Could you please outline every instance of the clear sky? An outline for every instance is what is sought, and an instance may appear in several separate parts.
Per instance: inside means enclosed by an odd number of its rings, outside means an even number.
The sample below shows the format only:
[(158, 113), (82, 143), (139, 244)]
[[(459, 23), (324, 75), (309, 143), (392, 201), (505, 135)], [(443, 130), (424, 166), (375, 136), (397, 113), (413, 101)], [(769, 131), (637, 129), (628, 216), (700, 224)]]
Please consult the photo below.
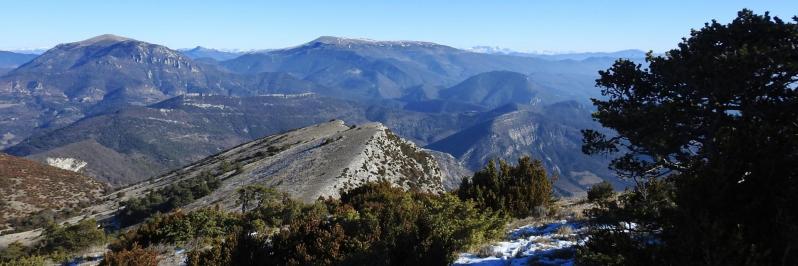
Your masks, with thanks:
[(728, 23), (742, 7), (752, 9), (758, 13), (767, 11), (786, 20), (798, 14), (798, 0), (782, 1), (739, 1), (733, 0), (711, 1), (557, 1), (484, 1), (454, 0), (450, 1), (416, 0), (388, 1), (306, 0), (276, 1), (179, 1), (174, 0), (102, 1), (55, 1), (20, 0), (0, 2), (0, 50), (51, 47), (59, 43), (76, 41), (106, 33), (110, 33), (177, 48), (200, 46), (217, 48), (259, 49), (287, 47), (300, 44), (324, 35), (365, 38), (381, 40), (423, 40), (464, 48), (480, 45), (497, 46), (522, 51), (613, 51), (625, 49), (639, 49), (660, 52), (671, 48), (693, 28), (699, 28), (712, 18)]

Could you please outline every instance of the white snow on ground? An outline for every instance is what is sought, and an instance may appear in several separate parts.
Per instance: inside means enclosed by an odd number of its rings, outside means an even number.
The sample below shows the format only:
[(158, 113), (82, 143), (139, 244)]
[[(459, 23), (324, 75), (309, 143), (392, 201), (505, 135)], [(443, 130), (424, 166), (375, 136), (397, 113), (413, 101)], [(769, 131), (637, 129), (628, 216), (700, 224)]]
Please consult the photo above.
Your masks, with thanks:
[(4, 145), (11, 144), (11, 142), (16, 136), (13, 134), (9, 132), (3, 133), (5, 134), (0, 135), (0, 145)]
[[(573, 250), (574, 246), (585, 241), (581, 233), (585, 229), (581, 223), (569, 222), (565, 220), (561, 220), (541, 226), (535, 226), (527, 225), (510, 231), (505, 240), (491, 245), (492, 252), (480, 252), (494, 255), (483, 257), (470, 253), (461, 253), (453, 265), (485, 265), (483, 266), (526, 265), (533, 260), (539, 265), (574, 265)], [(569, 230), (558, 230), (562, 227), (571, 227), (570, 233), (560, 234)]]
[(185, 102), (184, 105), (197, 107), (200, 108), (206, 109), (215, 108), (224, 110), (224, 109), (228, 108), (227, 106), (223, 105), (215, 105), (213, 104), (201, 103)]
[(152, 117), (147, 117), (147, 119), (152, 120), (169, 123), (183, 125), (190, 126), (190, 125), (184, 122), (174, 120), (164, 119)]
[(314, 94), (315, 93), (305, 92), (307, 93), (289, 94), (283, 94), (279, 93), (275, 94), (263, 94), (262, 96), (276, 97), (289, 98), (295, 98), (313, 96)]
[(87, 162), (78, 159), (72, 158), (52, 158), (48, 157), (45, 162), (49, 165), (66, 170), (77, 172), (88, 164)]

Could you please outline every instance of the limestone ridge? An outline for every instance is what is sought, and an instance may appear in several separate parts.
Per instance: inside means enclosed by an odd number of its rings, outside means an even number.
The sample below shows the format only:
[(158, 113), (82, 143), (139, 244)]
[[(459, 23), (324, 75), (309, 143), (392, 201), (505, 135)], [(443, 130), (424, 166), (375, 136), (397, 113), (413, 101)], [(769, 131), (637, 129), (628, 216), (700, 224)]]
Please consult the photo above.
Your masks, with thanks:
[(336, 120), (266, 137), (243, 144), (153, 180), (125, 189), (134, 191), (161, 187), (185, 179), (197, 177), (205, 171), (221, 177), (223, 183), (219, 189), (186, 207), (193, 208), (219, 204), (225, 208), (234, 209), (237, 189), (246, 185), (259, 184), (278, 189), (306, 202), (310, 202), (322, 197), (339, 197), (339, 191), (353, 188), (366, 182), (384, 179), (399, 186), (435, 193), (444, 191), (444, 183), (450, 183), (449, 178), (442, 169), (464, 169), (461, 165), (441, 165), (432, 154), (397, 136), (379, 122), (348, 127), (342, 120)]

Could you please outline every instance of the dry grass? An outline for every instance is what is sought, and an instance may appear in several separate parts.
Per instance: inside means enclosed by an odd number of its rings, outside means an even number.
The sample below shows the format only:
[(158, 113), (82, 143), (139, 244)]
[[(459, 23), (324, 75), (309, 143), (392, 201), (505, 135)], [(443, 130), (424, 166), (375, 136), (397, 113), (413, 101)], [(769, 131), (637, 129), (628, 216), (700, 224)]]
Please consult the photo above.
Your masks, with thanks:
[(486, 245), (481, 247), (480, 247), (475, 254), (476, 255), (481, 258), (492, 257), (501, 257), (504, 255), (500, 252), (495, 251), (492, 245)]
[(533, 240), (533, 242), (540, 244), (550, 244), (554, 242), (554, 240), (550, 238), (545, 237), (541, 237)]
[(588, 203), (581, 197), (575, 197), (573, 198), (564, 198), (560, 200), (556, 203), (558, 205), (557, 212), (552, 216), (557, 220), (581, 221), (585, 220), (584, 211), (592, 206)]
[(553, 222), (561, 220), (576, 221), (582, 221), (585, 219), (584, 210), (590, 207), (590, 204), (586, 203), (583, 198), (563, 198), (554, 203), (557, 205), (552, 209), (557, 210), (549, 216), (537, 217), (528, 217), (520, 219), (514, 219), (508, 223), (507, 228), (508, 230), (528, 225), (533, 226), (540, 226), (552, 223)]
[(564, 236), (568, 236), (573, 234), (574, 232), (572, 227), (568, 225), (562, 225), (564, 226), (560, 226), (555, 232), (556, 235)]
[(101, 183), (89, 177), (73, 172), (42, 164), (26, 159), (0, 154), (0, 194), (0, 225), (12, 219), (26, 217), (38, 211), (45, 210), (63, 211), (67, 209), (79, 210), (98, 200), (102, 195), (106, 187)]

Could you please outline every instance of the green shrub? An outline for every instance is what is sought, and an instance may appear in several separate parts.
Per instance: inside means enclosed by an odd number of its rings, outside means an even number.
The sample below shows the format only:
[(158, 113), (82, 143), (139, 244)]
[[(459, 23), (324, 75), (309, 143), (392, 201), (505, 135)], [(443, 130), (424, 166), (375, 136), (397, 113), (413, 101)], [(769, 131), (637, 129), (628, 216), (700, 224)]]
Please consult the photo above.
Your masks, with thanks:
[(217, 238), (224, 237), (227, 233), (235, 230), (240, 225), (240, 218), (233, 214), (222, 211), (218, 209), (208, 208), (197, 210), (186, 214), (180, 211), (168, 214), (157, 214), (134, 230), (131, 230), (119, 236), (119, 240), (114, 243), (109, 247), (113, 250), (120, 251), (127, 249), (132, 249), (136, 245), (142, 245), (145, 247), (156, 244), (162, 243), (182, 245), (191, 240), (196, 239), (206, 239), (211, 240)]
[(48, 226), (43, 233), (42, 244), (42, 250), (47, 253), (60, 251), (68, 253), (79, 252), (94, 245), (98, 245), (104, 243), (106, 239), (105, 232), (98, 225), (94, 219), (86, 219), (72, 225), (62, 226), (55, 224)]
[(260, 185), (250, 185), (238, 189), (237, 191), (238, 197), (236, 203), (241, 205), (241, 211), (244, 212), (253, 208), (256, 209), (260, 208), (264, 204), (273, 201), (283, 196), (283, 195), (274, 189), (270, 188)]
[(159, 190), (148, 193), (145, 197), (131, 199), (123, 203), (124, 208), (119, 211), (116, 215), (123, 227), (138, 223), (156, 213), (166, 213), (179, 207), (185, 206), (197, 199), (209, 194), (221, 185), (221, 181), (216, 177), (207, 172), (203, 172), (197, 177), (180, 181)]
[(500, 160), (498, 169), (493, 161), (489, 162), (486, 167), (474, 174), (472, 178), (464, 178), (457, 192), (458, 196), (464, 200), (473, 200), (479, 208), (495, 210), (519, 218), (523, 218), (532, 215), (542, 215), (536, 209), (540, 207), (547, 208), (551, 206), (553, 201), (552, 182), (548, 176), (541, 162), (537, 160), (532, 160), (528, 157), (519, 158), (517, 165), (510, 165)]
[(13, 260), (7, 261), (0, 261), (0, 266), (44, 266), (47, 261), (46, 257), (34, 255), (32, 256), (26, 256), (17, 258)]
[(49, 209), (45, 209), (32, 214), (25, 217), (19, 217), (9, 220), (9, 222), (14, 229), (15, 232), (19, 232), (43, 227), (55, 222), (56, 220), (61, 219), (67, 217), (64, 212), (60, 212)]
[(497, 214), (480, 210), (471, 202), (463, 202), (453, 195), (439, 195), (405, 191), (386, 182), (370, 183), (341, 194), (341, 200), (330, 199), (310, 204), (301, 204), (291, 200), (273, 201), (247, 213), (245, 225), (234, 230), (223, 240), (217, 240), (211, 249), (193, 251), (189, 254), (188, 265), (244, 265), (263, 264), (286, 265), (413, 265), (446, 265), (455, 260), (455, 251), (469, 249), (502, 234), (506, 220)]
[(596, 204), (604, 204), (610, 201), (615, 194), (614, 190), (611, 184), (607, 181), (603, 181), (590, 187), (587, 192), (587, 198), (588, 202)]
[(8, 262), (17, 260), (27, 256), (29, 252), (29, 248), (23, 245), (19, 242), (15, 241), (10, 244), (5, 248), (0, 251), (0, 262)]

